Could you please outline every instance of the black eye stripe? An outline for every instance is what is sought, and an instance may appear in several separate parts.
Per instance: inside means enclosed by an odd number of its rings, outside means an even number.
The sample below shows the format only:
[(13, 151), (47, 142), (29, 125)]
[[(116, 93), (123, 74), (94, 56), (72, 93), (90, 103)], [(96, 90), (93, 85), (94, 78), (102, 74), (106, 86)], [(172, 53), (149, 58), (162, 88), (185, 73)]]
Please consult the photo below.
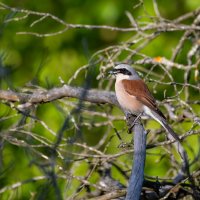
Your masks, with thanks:
[(132, 75), (132, 73), (128, 70), (124, 68), (118, 69), (119, 71), (119, 73), (121, 73), (125, 75)]

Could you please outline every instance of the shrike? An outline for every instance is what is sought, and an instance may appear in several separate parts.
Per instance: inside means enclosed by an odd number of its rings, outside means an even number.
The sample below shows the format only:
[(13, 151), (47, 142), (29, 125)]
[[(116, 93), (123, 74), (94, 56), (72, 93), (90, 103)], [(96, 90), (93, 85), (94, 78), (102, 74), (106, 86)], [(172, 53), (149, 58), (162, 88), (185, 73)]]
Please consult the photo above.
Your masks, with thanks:
[(179, 141), (180, 141), (179, 137), (176, 134), (168, 124), (165, 117), (161, 111), (159, 109), (156, 104), (154, 97), (153, 97), (144, 81), (140, 78), (137, 72), (130, 66), (126, 64), (118, 64), (112, 71), (108, 72), (116, 76), (115, 89), (117, 99), (120, 105), (124, 111), (133, 114), (140, 115), (145, 114), (151, 117), (161, 124), (166, 131), (173, 136), (173, 138)]

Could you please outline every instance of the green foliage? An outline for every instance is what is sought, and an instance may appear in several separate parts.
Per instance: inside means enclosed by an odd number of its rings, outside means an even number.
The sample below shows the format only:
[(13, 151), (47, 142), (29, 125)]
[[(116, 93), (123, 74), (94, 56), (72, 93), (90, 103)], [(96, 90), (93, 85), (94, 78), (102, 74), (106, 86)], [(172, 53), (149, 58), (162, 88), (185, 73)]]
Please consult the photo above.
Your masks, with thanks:
[[(101, 177), (98, 171), (100, 164), (105, 164), (106, 160), (90, 156), (99, 154), (93, 150), (96, 148), (104, 155), (110, 155), (109, 163), (116, 163), (128, 176), (132, 162), (132, 152), (126, 153), (127, 148), (119, 148), (120, 143), (125, 143), (128, 147), (133, 135), (128, 135), (125, 123), (119, 110), (106, 105), (83, 103), (82, 109), (78, 111), (80, 101), (68, 98), (40, 105), (35, 105), (35, 109), (31, 110), (28, 117), (13, 109), (5, 102), (0, 103), (0, 123), (2, 151), (0, 157), (0, 189), (21, 181), (23, 186), (8, 190), (2, 194), (1, 199), (58, 199), (57, 183), (61, 196), (66, 199), (73, 196), (77, 191), (77, 198), (87, 198), (88, 185), (79, 180), (85, 178), (91, 183), (97, 184)], [(90, 64), (89, 70), (83, 70), (69, 84), (76, 86), (100, 89), (111, 89), (111, 84), (104, 78), (100, 86), (98, 78), (100, 71), (99, 65), (103, 66), (109, 63), (116, 54), (108, 50), (101, 54), (104, 60), (94, 64), (98, 57), (94, 53), (105, 48), (122, 45), (126, 42), (132, 42), (132, 37), (137, 33), (133, 32), (112, 31), (105, 29), (86, 29), (82, 28), (70, 29), (63, 33), (49, 37), (38, 37), (26, 34), (22, 35), (16, 33), (20, 32), (53, 33), (63, 29), (62, 25), (49, 18), (30, 27), (30, 24), (37, 20), (40, 16), (30, 15), (21, 20), (12, 21), (8, 23), (5, 21), (14, 18), (25, 16), (9, 10), (0, 9), (0, 89), (21, 91), (21, 88), (29, 93), (36, 85), (47, 89), (62, 86), (59, 76), (66, 84), (80, 67)], [(37, 1), (17, 1), (3, 0), (7, 5), (24, 9), (50, 13), (71, 24), (81, 24), (104, 25), (120, 27), (131, 27), (131, 23), (125, 13), (130, 12), (136, 20), (150, 23), (156, 16), (152, 1), (145, 0), (143, 4), (139, 1), (103, 0), (99, 1), (89, 0), (73, 0), (63, 1), (43, 0), (41, 4)], [(136, 61), (142, 58), (142, 53), (152, 58), (159, 56), (170, 59), (174, 48), (179, 42), (182, 32), (167, 32), (160, 35), (158, 39), (150, 41), (148, 45), (140, 51), (141, 55), (131, 55), (130, 60)], [(170, 178), (175, 174), (171, 173), (167, 174), (170, 167), (170, 157), (161, 146), (147, 151), (147, 158), (145, 170), (145, 175), (156, 177), (165, 177), (170, 174)], [(163, 1), (158, 1), (158, 7), (163, 18), (172, 19), (195, 9), (199, 6), (198, 1)], [(164, 99), (163, 89), (166, 91), (165, 95), (169, 97), (177, 94), (171, 85), (164, 85), (154, 82), (149, 84), (157, 99)], [(185, 145), (189, 153), (190, 158), (193, 159), (199, 150), (197, 139), (198, 135), (191, 136)], [(126, 60), (131, 50), (139, 48), (143, 41), (126, 48), (122, 49), (115, 62)], [(187, 54), (192, 45), (189, 39), (177, 58), (177, 62), (187, 65)], [(113, 165), (111, 169), (111, 175), (123, 185), (127, 185), (127, 178)], [(186, 132), (193, 126), (194, 122), (190, 121), (173, 126), (180, 132)], [(184, 82), (183, 72), (178, 69), (172, 69), (171, 73), (177, 82)], [(152, 76), (155, 81), (164, 72), (162, 68), (156, 66)], [(135, 67), (147, 75), (152, 65), (144, 63), (143, 67), (138, 65)], [(153, 131), (160, 129), (157, 123), (150, 121), (144, 125)], [(200, 97), (196, 89), (190, 89), (190, 100), (196, 100)], [(173, 112), (178, 116), (183, 113), (183, 108), (179, 106), (177, 100), (173, 105), (177, 109)], [(57, 152), (51, 151), (62, 132), (62, 140)], [(192, 105), (195, 115), (200, 115), (200, 105)], [(189, 78), (189, 83), (196, 85), (194, 71)], [(41, 180), (22, 182), (38, 176), (44, 176)], [(112, 159), (111, 156), (124, 151), (124, 155)], [(53, 182), (51, 178), (54, 172), (58, 177), (58, 181)], [(84, 147), (74, 143), (91, 146), (93, 151)], [(162, 79), (167, 82), (171, 81), (168, 75)], [(180, 99), (185, 100), (185, 93), (180, 93)], [(197, 169), (200, 164), (193, 164), (193, 170)], [(108, 120), (107, 116), (113, 116), (117, 119)], [(117, 136), (114, 127), (118, 130), (121, 137)], [(149, 136), (149, 141), (154, 142), (153, 136)], [(157, 136), (157, 141), (165, 138)], [(94, 185), (90, 189), (95, 192)], [(67, 125), (62, 131), (63, 124)], [(83, 190), (78, 187), (84, 185)], [(90, 77), (87, 83), (88, 72)], [(167, 150), (175, 152), (172, 148)], [(177, 86), (179, 90), (183, 86)], [(162, 108), (165, 112), (167, 108)], [(189, 144), (193, 144), (190, 149)], [(80, 155), (84, 153), (85, 157)], [(104, 140), (103, 144), (99, 143)], [(188, 20), (188, 24), (192, 21)]]

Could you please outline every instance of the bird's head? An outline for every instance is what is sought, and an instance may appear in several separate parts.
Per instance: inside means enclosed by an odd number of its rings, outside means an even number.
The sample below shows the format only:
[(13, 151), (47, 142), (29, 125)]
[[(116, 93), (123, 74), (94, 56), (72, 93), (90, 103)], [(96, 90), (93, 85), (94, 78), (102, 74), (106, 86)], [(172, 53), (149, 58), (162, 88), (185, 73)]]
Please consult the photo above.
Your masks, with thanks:
[(109, 74), (115, 75), (117, 79), (123, 79), (136, 80), (140, 79), (139, 75), (138, 74), (135, 70), (135, 69), (130, 66), (131, 65), (125, 64), (120, 64), (116, 66), (110, 71), (109, 70)]

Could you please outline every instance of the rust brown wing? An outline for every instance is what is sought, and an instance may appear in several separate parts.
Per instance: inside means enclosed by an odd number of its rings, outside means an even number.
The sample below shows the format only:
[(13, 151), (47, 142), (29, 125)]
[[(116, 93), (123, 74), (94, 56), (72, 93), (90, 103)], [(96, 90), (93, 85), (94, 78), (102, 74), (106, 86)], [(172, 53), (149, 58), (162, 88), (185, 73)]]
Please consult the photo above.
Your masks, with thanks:
[(127, 93), (134, 96), (141, 102), (152, 110), (157, 113), (165, 119), (166, 119), (162, 112), (159, 110), (156, 104), (156, 102), (154, 98), (150, 92), (147, 86), (144, 82), (143, 80), (122, 80), (122, 82)]

